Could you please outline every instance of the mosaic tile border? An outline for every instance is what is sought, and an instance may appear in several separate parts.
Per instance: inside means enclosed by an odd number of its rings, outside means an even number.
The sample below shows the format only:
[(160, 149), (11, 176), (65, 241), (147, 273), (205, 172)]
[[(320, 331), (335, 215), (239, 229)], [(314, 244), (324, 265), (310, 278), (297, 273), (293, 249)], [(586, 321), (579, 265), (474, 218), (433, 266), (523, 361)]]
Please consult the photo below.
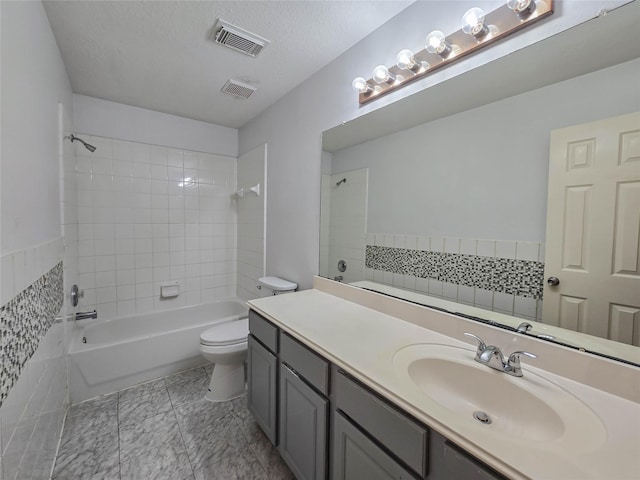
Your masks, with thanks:
[(480, 288), (534, 299), (542, 301), (543, 289), (544, 263), (542, 262), (449, 253), (367, 245), (365, 255), (365, 267), (372, 269), (424, 278), (431, 278), (439, 281)]
[(58, 264), (3, 306), (0, 311), (0, 407), (7, 397), (11, 389), (17, 381), (23, 368), (38, 348), (39, 343), (46, 334), (53, 323), (55, 317), (62, 307), (64, 298), (63, 275), (63, 265), (60, 261)]

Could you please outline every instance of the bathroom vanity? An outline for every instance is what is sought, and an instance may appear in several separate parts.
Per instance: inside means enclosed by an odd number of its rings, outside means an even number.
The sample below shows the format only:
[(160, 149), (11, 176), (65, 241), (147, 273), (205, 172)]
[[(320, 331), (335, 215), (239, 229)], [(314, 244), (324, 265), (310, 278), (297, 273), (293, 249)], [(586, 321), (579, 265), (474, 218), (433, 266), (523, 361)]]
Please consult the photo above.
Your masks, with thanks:
[[(478, 479), (604, 479), (640, 478), (640, 369), (492, 327), (317, 277), (312, 290), (249, 301), (248, 407), (298, 479)], [(468, 332), (483, 338), (487, 345), (501, 346), (506, 354), (521, 349), (536, 353), (539, 358), (522, 360), (523, 377), (511, 376), (475, 362), (476, 344), (463, 335)]]

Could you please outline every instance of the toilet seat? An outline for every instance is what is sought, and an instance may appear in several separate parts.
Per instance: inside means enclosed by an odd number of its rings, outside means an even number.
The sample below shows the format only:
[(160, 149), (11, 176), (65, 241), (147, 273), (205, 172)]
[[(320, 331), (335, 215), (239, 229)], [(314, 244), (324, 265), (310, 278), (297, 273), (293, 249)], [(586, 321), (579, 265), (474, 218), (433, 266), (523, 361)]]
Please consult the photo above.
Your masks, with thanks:
[(247, 342), (247, 338), (249, 333), (248, 318), (221, 323), (207, 330), (200, 335), (200, 342), (202, 345), (213, 346), (221, 346), (241, 344)]

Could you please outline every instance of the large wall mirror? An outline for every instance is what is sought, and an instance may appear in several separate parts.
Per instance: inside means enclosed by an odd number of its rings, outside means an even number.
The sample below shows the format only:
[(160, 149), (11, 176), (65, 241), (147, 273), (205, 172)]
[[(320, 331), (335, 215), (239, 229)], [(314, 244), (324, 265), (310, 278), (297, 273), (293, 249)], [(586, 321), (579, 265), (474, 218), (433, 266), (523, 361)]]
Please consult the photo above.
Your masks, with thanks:
[[(506, 56), (323, 133), (320, 275), (420, 303), (622, 361), (640, 364), (640, 118), (640, 9), (635, 2)], [(571, 185), (558, 183), (550, 159), (554, 149), (563, 155), (561, 172), (590, 170), (601, 177), (600, 145), (608, 142), (620, 148), (615, 161), (624, 165), (624, 178), (618, 182), (610, 213), (599, 213), (598, 222), (582, 223), (602, 201), (590, 193), (586, 176)], [(594, 262), (611, 266), (607, 276), (627, 280), (580, 295), (569, 289), (576, 274), (593, 269)], [(627, 295), (597, 307), (606, 288)], [(603, 240), (586, 236), (594, 232), (609, 232), (613, 239), (609, 250), (603, 249)], [(615, 117), (626, 123), (616, 125), (615, 141), (601, 140)], [(547, 223), (559, 216), (561, 227)], [(554, 255), (562, 257), (560, 263), (549, 262)], [(548, 196), (555, 187), (560, 193)]]

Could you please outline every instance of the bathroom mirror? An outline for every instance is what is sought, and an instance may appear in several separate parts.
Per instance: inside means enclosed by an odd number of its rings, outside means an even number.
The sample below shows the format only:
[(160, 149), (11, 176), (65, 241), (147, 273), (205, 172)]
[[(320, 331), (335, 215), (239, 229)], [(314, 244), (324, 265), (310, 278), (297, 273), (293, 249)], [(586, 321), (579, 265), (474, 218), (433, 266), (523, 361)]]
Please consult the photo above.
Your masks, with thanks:
[[(320, 275), (465, 316), (530, 335), (630, 363), (640, 364), (640, 312), (637, 304), (626, 309), (634, 329), (629, 344), (582, 333), (580, 324), (573, 329), (561, 328), (543, 318), (543, 295), (550, 288), (544, 268), (545, 257), (550, 134), (552, 130), (600, 120), (640, 110), (640, 30), (635, 27), (640, 19), (638, 3), (632, 3), (573, 28), (329, 130), (323, 133), (320, 263)], [(494, 284), (497, 270), (513, 272), (519, 285), (511, 289)], [(463, 276), (486, 277), (486, 284), (468, 286)], [(428, 263), (429, 273), (422, 270)]]

